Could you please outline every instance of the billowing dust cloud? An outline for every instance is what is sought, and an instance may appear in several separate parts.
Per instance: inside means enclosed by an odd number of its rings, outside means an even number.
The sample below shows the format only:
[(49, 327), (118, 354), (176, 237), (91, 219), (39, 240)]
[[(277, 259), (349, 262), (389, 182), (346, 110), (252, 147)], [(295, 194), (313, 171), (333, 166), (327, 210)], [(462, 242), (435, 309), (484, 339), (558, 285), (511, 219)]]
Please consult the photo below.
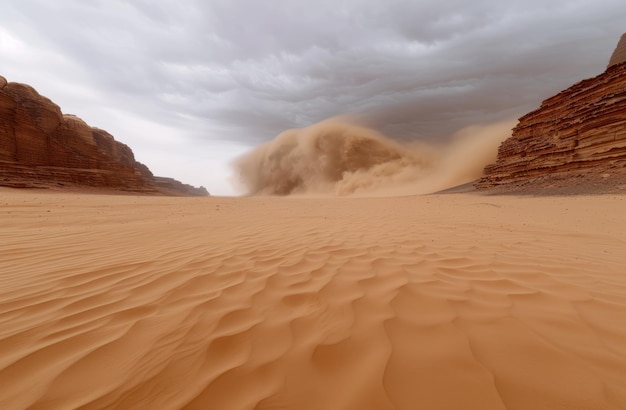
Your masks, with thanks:
[(485, 165), (495, 160), (499, 144), (510, 135), (514, 122), (507, 121), (485, 126), (472, 126), (459, 131), (446, 144), (400, 143), (370, 129), (337, 120), (327, 120), (305, 128), (285, 131), (271, 141), (256, 148), (236, 161), (235, 165), (240, 183), (249, 195), (359, 195), (367, 196), (425, 194), (456, 186), (476, 179), (480, 176)]

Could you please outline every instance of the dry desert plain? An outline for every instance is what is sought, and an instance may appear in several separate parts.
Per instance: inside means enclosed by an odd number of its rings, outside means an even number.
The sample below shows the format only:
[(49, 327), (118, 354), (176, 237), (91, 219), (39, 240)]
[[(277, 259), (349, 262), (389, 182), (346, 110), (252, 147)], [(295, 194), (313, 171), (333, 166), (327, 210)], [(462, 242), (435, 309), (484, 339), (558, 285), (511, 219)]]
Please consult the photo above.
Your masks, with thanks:
[(626, 402), (626, 195), (551, 197), (488, 196), (469, 193), (381, 198), (179, 198), (1, 189), (0, 200), (0, 409), (138, 408), (275, 409), (625, 409)]

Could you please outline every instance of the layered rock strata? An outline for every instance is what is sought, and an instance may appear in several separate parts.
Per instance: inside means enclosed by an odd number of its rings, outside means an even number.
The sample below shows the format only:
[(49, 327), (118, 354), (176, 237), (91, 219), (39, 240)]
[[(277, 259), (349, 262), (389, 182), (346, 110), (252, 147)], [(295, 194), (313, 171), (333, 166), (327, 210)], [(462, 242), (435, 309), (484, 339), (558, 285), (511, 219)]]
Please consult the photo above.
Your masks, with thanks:
[(477, 188), (517, 189), (522, 188), (562, 188), (574, 192), (583, 185), (605, 192), (626, 190), (626, 63), (612, 64), (604, 73), (593, 78), (584, 80), (544, 101), (538, 109), (520, 118), (518, 125), (513, 130), (512, 136), (500, 145), (496, 162), (486, 167), (482, 178), (476, 184)]
[[(64, 187), (69, 186), (102, 188), (147, 193), (158, 193), (159, 189), (153, 175), (146, 166), (135, 160), (132, 150), (105, 131), (90, 126), (76, 116), (64, 115), (59, 107), (47, 98), (42, 96), (33, 88), (24, 84), (7, 82), (4, 77), (0, 77), (0, 186), (17, 187)], [(172, 190), (167, 193), (189, 194), (189, 192)], [(183, 184), (178, 188), (185, 188)]]

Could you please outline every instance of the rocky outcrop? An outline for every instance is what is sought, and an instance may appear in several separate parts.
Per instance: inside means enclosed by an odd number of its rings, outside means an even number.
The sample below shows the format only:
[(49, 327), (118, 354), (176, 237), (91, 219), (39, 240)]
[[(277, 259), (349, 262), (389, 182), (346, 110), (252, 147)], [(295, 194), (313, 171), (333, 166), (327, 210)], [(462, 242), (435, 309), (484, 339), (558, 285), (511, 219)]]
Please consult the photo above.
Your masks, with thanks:
[(607, 68), (612, 66), (626, 62), (626, 33), (621, 37), (619, 42), (611, 57)]
[[(132, 150), (124, 144), (115, 140), (110, 134), (103, 130), (91, 127), (76, 116), (63, 114), (58, 106), (31, 87), (24, 84), (7, 82), (5, 78), (0, 77), (0, 186), (19, 187), (57, 187), (70, 186), (102, 188), (147, 193), (159, 193), (160, 191), (152, 174), (146, 166), (135, 160)], [(186, 195), (188, 193), (172, 190), (167, 192)]]
[(209, 194), (205, 187), (201, 186), (197, 188), (191, 185), (185, 184), (177, 180), (172, 178), (155, 176), (154, 179), (157, 186), (161, 191), (174, 194), (179, 193), (183, 193), (187, 195), (194, 196), (208, 196)]
[(613, 64), (603, 73), (593, 78), (582, 81), (544, 101), (538, 109), (520, 118), (518, 125), (513, 130), (512, 136), (500, 145), (496, 163), (486, 166), (483, 177), (474, 185), (478, 188), (498, 188), (504, 190), (527, 189), (552, 189), (575, 192), (583, 187), (585, 192), (626, 192), (626, 63)]

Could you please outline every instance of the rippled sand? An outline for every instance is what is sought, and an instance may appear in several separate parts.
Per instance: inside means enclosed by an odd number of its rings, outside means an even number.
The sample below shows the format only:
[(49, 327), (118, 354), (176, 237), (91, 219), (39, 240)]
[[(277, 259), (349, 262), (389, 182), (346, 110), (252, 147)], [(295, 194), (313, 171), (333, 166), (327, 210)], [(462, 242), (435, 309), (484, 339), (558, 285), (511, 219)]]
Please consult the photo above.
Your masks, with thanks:
[(53, 193), (0, 189), (0, 409), (121, 408), (276, 409), (515, 409), (626, 408), (626, 196), (517, 198), (462, 194), (396, 198), (167, 198)]

